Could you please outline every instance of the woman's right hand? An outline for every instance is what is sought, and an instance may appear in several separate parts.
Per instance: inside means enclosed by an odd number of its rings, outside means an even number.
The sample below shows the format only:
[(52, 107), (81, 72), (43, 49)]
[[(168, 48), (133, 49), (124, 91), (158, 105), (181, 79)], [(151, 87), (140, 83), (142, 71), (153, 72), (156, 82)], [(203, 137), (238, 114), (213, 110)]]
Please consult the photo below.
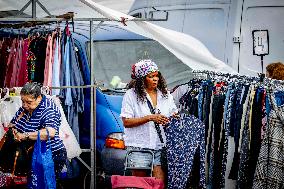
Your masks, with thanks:
[(161, 114), (151, 114), (150, 117), (150, 121), (152, 121), (162, 125), (166, 125), (169, 121), (169, 119), (165, 116)]

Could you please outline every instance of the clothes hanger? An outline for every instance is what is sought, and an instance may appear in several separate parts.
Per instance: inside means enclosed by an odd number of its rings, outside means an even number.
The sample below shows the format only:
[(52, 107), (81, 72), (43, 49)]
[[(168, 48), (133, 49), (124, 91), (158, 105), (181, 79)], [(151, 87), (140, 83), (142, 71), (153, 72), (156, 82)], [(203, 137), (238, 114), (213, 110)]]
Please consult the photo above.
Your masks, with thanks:
[(50, 96), (50, 88), (48, 86), (45, 86), (41, 87), (41, 94), (45, 95), (46, 96)]

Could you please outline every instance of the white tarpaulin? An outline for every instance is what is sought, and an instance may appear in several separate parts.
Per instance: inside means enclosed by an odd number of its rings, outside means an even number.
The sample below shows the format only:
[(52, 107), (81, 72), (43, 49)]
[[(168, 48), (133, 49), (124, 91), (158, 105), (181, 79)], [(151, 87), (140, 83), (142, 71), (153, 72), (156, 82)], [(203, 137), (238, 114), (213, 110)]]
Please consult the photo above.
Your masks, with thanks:
[(155, 25), (146, 21), (129, 21), (135, 18), (125, 14), (108, 8), (96, 3), (91, 0), (79, 0), (84, 3), (107, 18), (113, 19), (121, 22), (121, 18), (125, 18), (127, 20), (126, 23), (127, 26), (125, 26), (121, 23), (117, 23), (125, 29), (138, 34), (157, 41), (161, 44), (172, 53), (185, 64), (194, 70), (204, 70), (217, 71), (229, 73), (238, 73), (223, 62), (214, 57), (204, 45), (198, 40), (191, 36)]

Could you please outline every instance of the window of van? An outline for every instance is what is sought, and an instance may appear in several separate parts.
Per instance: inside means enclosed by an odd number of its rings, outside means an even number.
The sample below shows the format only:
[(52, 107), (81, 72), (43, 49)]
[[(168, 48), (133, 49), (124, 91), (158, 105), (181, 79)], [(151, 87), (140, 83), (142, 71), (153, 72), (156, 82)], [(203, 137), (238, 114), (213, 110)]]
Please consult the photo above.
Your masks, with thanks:
[(174, 55), (157, 42), (152, 40), (144, 39), (146, 40), (129, 40), (107, 41), (98, 41), (94, 42), (95, 70), (95, 78), (97, 82), (102, 83), (106, 87), (112, 87), (111, 82), (113, 78), (120, 78), (122, 83), (128, 83), (131, 79), (131, 65), (135, 63), (141, 59), (145, 59), (149, 58), (156, 62), (161, 72), (167, 81), (168, 86), (169, 90), (179, 84), (187, 82), (192, 76), (190, 68), (184, 64)]

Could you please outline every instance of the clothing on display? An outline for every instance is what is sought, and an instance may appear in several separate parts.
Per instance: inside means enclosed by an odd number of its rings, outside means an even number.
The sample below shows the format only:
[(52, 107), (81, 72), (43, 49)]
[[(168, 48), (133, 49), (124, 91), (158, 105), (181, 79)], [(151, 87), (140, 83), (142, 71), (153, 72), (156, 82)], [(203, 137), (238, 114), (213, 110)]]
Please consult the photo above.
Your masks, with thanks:
[(180, 188), (186, 188), (189, 176), (192, 172), (193, 168), (194, 157), (197, 152), (199, 157), (200, 168), (198, 173), (193, 175), (195, 176), (199, 175), (200, 180), (199, 184), (200, 188), (206, 188), (205, 179), (205, 128), (204, 123), (192, 115), (187, 115), (183, 114), (178, 118), (172, 118), (170, 122), (169, 126), (166, 127), (167, 146), (168, 168), (168, 181), (167, 186), (169, 189)]
[[(62, 32), (58, 27), (53, 30), (44, 28), (36, 27), (31, 29), (26, 33), (22, 35), (12, 35), (14, 30), (10, 30), (8, 35), (4, 28), (0, 32), (1, 49), (0, 54), (0, 88), (6, 87), (10, 88), (23, 86), (26, 83), (31, 81), (41, 83), (45, 86), (53, 87), (51, 86), (59, 87), (63, 85), (68, 86), (81, 86), (91, 83), (87, 82), (88, 78), (83, 79), (81, 71), (86, 71), (89, 62), (82, 61), (82, 57), (77, 57), (77, 55), (73, 37), (69, 29), (68, 22)], [(64, 100), (63, 108), (67, 116), (67, 119), (78, 141), (79, 141), (79, 116), (84, 110), (84, 97), (89, 98), (89, 93), (84, 94), (82, 88), (66, 88), (64, 89), (57, 89), (51, 90), (50, 94), (61, 96), (63, 102)]]
[[(257, 77), (252, 77), (211, 72), (204, 72), (207, 77), (202, 79), (199, 77), (191, 80), (183, 85), (177, 86), (172, 93), (176, 101), (180, 112), (192, 115), (204, 123), (204, 139), (205, 149), (204, 155), (205, 159), (204, 163), (206, 186), (208, 188), (226, 188), (228, 180), (235, 180), (235, 188), (278, 188), (283, 185), (283, 171), (272, 171), (266, 170), (268, 165), (275, 166), (275, 170), (283, 170), (283, 149), (280, 147), (283, 142), (283, 133), (284, 125), (281, 121), (282, 114), (284, 113), (282, 108), (284, 103), (283, 96), (284, 92), (283, 87), (283, 82), (266, 78), (262, 81)], [(184, 150), (178, 154), (182, 157), (187, 155)], [(167, 136), (167, 142), (171, 143), (172, 136)], [(274, 105), (270, 99), (271, 94), (275, 99)], [(274, 141), (280, 141), (280, 145), (273, 145)], [(203, 168), (199, 161), (200, 172)], [(183, 179), (186, 180), (189, 178), (187, 174)], [(192, 158), (187, 160), (191, 163), (193, 162)], [(175, 93), (175, 91), (182, 87), (180, 91)], [(273, 162), (278, 162), (277, 165), (271, 164)], [(182, 130), (177, 132), (190, 132)], [(177, 179), (173, 182), (178, 182), (181, 180)], [(169, 176), (172, 174), (169, 169)], [(177, 161), (172, 159), (172, 163)], [(179, 171), (183, 171), (181, 167)], [(170, 158), (169, 165), (171, 165)], [(191, 156), (196, 152), (194, 151)], [(272, 187), (266, 187), (268, 185)]]

